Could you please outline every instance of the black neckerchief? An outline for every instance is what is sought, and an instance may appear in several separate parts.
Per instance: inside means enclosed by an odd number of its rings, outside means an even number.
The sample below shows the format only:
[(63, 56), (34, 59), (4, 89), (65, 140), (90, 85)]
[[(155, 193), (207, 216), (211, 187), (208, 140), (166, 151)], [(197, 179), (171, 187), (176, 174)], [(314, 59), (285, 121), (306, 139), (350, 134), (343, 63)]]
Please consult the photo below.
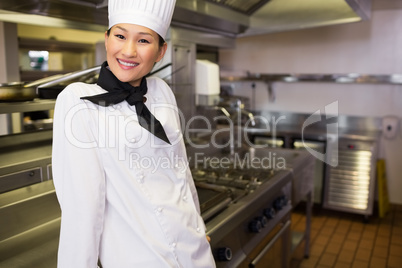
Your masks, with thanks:
[(138, 117), (139, 124), (157, 137), (170, 144), (171, 144), (161, 124), (151, 113), (144, 103), (147, 99), (143, 96), (147, 93), (147, 85), (146, 78), (143, 77), (139, 86), (135, 87), (126, 82), (122, 82), (116, 78), (116, 77), (109, 69), (106, 61), (102, 64), (97, 84), (109, 92), (97, 95), (81, 97), (81, 99), (85, 99), (97, 104), (105, 107), (110, 105), (117, 104), (125, 100), (131, 105), (135, 105), (136, 112)]

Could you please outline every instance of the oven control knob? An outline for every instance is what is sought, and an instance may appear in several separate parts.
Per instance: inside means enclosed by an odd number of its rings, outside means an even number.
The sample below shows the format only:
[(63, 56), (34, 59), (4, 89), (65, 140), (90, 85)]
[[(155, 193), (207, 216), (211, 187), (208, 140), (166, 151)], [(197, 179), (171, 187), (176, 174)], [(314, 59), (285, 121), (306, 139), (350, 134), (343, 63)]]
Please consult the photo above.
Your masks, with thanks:
[(265, 216), (269, 219), (273, 219), (275, 217), (276, 213), (276, 211), (271, 207), (269, 208), (264, 209), (263, 213), (264, 213)]
[(263, 228), (261, 221), (257, 219), (252, 220), (249, 224), (249, 230), (254, 233), (257, 233), (261, 232), (262, 226)]
[(276, 210), (280, 210), (285, 206), (286, 206), (288, 201), (286, 196), (284, 195), (281, 196), (275, 199), (273, 205)]
[(224, 248), (218, 248), (216, 252), (217, 254), (216, 256), (218, 261), (230, 261), (232, 258), (232, 251), (231, 249), (227, 247), (222, 247)]
[(260, 220), (261, 225), (263, 228), (267, 226), (268, 222), (268, 220), (266, 216), (263, 215), (256, 218), (259, 222)]
[(274, 206), (275, 210), (279, 211), (280, 210), (283, 208), (283, 202), (281, 197), (279, 197), (275, 199), (273, 203), (273, 208)]
[(280, 197), (283, 205), (283, 207), (287, 205), (288, 201), (288, 198), (284, 195)]

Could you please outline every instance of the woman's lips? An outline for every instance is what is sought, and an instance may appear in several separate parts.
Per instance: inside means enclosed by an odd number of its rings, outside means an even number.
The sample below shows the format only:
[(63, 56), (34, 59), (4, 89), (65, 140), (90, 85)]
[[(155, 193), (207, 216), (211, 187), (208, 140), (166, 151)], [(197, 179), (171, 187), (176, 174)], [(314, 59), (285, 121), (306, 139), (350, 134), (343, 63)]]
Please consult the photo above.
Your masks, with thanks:
[(139, 64), (134, 62), (130, 62), (124, 61), (120, 59), (117, 59), (118, 63), (124, 66), (129, 67), (135, 67), (139, 65)]

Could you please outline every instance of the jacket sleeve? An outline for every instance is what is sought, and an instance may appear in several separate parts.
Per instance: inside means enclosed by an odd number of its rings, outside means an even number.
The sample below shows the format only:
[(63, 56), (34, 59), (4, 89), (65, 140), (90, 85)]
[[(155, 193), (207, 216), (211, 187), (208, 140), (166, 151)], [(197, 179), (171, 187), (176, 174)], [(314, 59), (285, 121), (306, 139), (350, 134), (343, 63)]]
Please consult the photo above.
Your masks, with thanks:
[(100, 240), (103, 228), (103, 221), (105, 205), (105, 177), (98, 145), (97, 136), (96, 108), (82, 101), (73, 91), (78, 87), (73, 84), (65, 89), (57, 98), (54, 116), (52, 162), (53, 178), (57, 196), (62, 211), (60, 237), (58, 255), (58, 268), (65, 268), (93, 268), (97, 267)]

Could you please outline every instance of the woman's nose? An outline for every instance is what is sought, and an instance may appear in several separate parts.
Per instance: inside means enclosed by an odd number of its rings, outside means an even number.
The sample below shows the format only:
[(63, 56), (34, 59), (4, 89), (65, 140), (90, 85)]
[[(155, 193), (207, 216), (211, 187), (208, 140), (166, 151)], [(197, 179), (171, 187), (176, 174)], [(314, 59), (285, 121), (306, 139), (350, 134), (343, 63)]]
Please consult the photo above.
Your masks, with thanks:
[(126, 41), (122, 51), (123, 55), (125, 55), (127, 57), (136, 57), (137, 55), (137, 50), (136, 43), (134, 42), (128, 41), (127, 43)]

